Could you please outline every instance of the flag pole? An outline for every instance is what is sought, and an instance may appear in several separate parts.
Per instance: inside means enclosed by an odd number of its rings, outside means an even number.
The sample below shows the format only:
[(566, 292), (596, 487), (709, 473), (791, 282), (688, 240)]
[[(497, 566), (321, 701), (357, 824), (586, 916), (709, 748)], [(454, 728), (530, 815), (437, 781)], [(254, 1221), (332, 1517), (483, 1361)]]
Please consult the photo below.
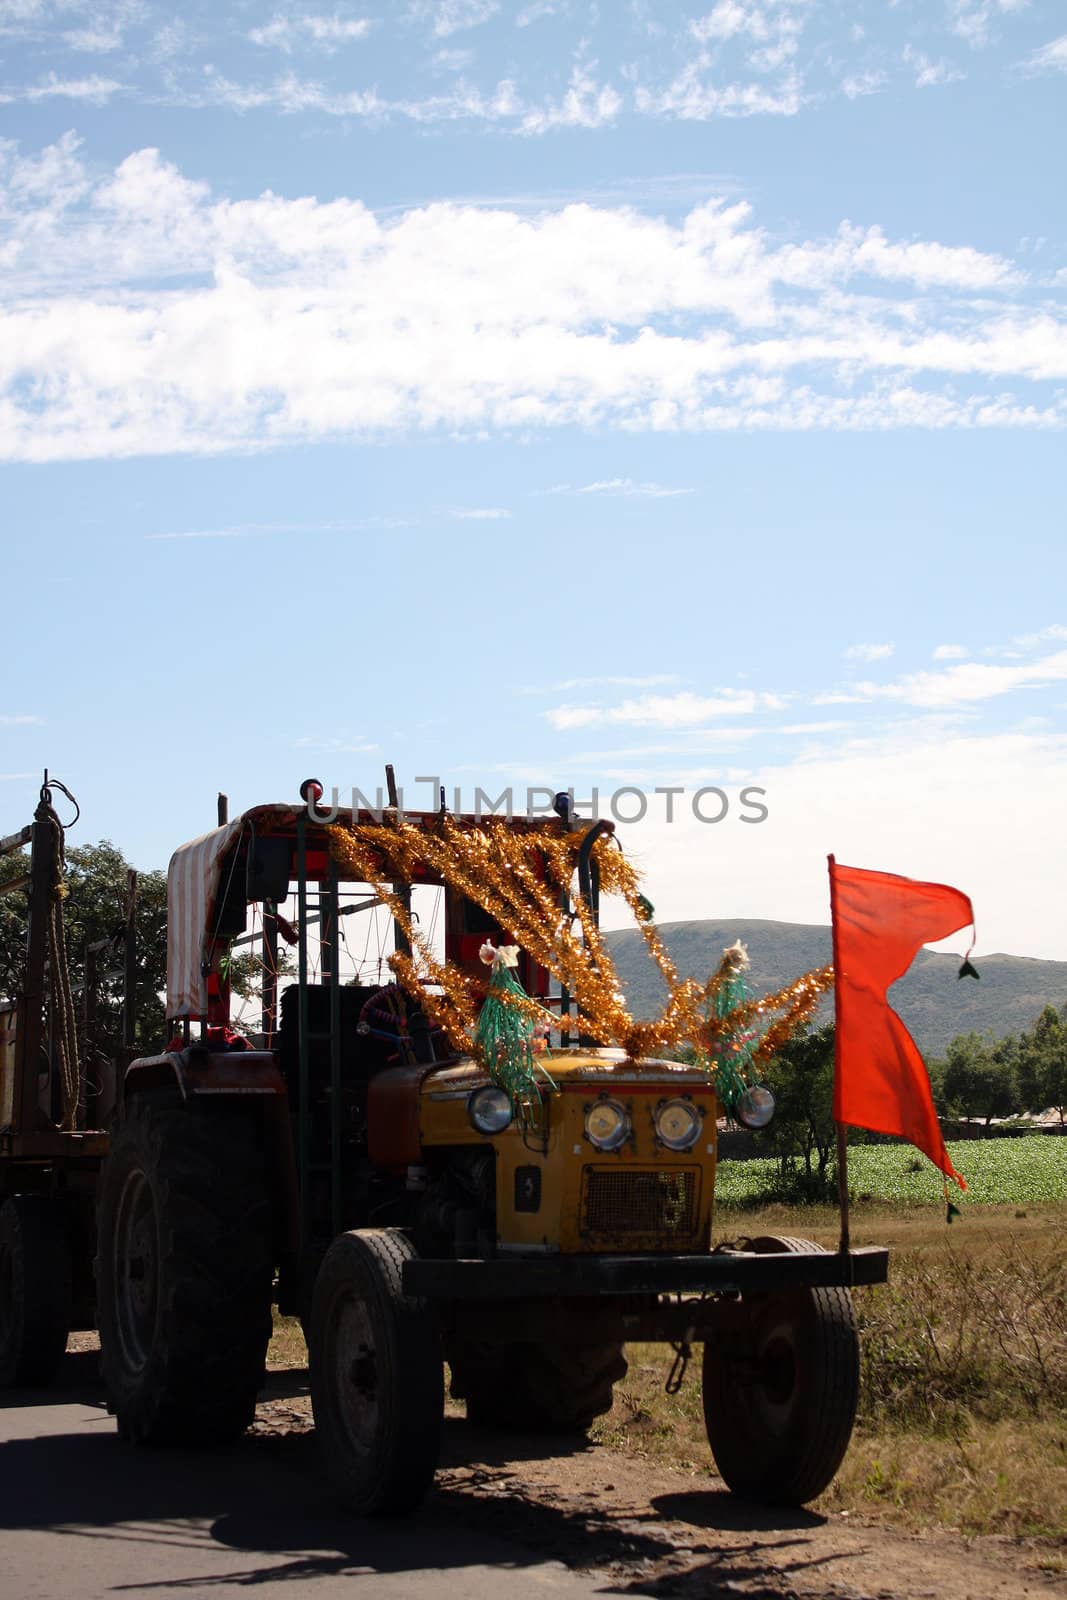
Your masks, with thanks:
[[(839, 1249), (842, 1254), (847, 1254), (850, 1248), (849, 1202), (847, 1156), (847, 1127), (837, 1121), (837, 1150), (840, 1233)], [(835, 1060), (835, 1090), (840, 1070), (839, 982), (840, 970), (838, 939), (838, 924), (835, 877), (834, 873), (835, 857), (832, 853), (828, 855), (831, 912), (832, 956), (834, 972)]]

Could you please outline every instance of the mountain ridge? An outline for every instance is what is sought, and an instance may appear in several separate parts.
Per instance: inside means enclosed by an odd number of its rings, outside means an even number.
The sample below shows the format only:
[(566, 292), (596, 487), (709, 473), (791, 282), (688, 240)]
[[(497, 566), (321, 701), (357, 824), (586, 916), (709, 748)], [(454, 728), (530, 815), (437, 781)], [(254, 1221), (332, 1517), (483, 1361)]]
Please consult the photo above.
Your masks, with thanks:
[[(974, 959), (980, 981), (956, 978), (963, 954), (941, 953), (921, 949), (908, 973), (890, 989), (891, 1001), (925, 1053), (940, 1056), (956, 1034), (991, 1032), (997, 1039), (1030, 1028), (1046, 1004), (1061, 1009), (1067, 1001), (1067, 962), (997, 953)], [(781, 922), (767, 919), (707, 919), (657, 924), (680, 975), (705, 980), (717, 965), (723, 949), (740, 938), (748, 948), (751, 963), (745, 982), (754, 997), (779, 989), (812, 968), (827, 964), (832, 958), (830, 925)], [(666, 992), (661, 975), (651, 961), (638, 928), (603, 932), (632, 1012), (638, 1016), (654, 1016), (662, 1007)], [(832, 1017), (832, 999), (825, 1000), (815, 1020), (820, 1023)]]

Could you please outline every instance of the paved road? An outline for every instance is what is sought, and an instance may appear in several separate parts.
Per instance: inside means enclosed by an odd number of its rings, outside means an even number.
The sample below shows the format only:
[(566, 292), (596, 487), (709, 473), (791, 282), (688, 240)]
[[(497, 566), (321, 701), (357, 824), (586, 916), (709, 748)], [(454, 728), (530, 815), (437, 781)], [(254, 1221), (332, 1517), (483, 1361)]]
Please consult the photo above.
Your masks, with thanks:
[(448, 1600), (526, 1600), (586, 1600), (604, 1585), (449, 1514), (448, 1495), (435, 1495), (419, 1515), (394, 1522), (361, 1523), (339, 1515), (317, 1470), (311, 1441), (306, 1437), (249, 1439), (227, 1454), (131, 1450), (119, 1440), (95, 1381), (96, 1354), (68, 1356), (63, 1379), (50, 1391), (0, 1394), (0, 1594), (7, 1600), (93, 1600), (107, 1596), (209, 1596), (224, 1600), (262, 1586), (273, 1600), (301, 1599)]

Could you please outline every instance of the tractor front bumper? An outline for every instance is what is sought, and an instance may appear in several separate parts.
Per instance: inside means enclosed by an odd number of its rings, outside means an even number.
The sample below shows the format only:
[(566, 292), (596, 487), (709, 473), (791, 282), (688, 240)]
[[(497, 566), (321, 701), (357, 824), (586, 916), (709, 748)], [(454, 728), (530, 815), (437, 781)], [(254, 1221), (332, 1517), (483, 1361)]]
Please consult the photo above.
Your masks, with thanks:
[(888, 1249), (869, 1245), (847, 1251), (761, 1252), (725, 1249), (702, 1255), (515, 1255), (490, 1259), (412, 1259), (403, 1264), (403, 1292), (424, 1299), (457, 1301), (617, 1295), (624, 1296), (675, 1294), (698, 1295), (739, 1294), (807, 1287), (849, 1287), (886, 1282), (888, 1274)]

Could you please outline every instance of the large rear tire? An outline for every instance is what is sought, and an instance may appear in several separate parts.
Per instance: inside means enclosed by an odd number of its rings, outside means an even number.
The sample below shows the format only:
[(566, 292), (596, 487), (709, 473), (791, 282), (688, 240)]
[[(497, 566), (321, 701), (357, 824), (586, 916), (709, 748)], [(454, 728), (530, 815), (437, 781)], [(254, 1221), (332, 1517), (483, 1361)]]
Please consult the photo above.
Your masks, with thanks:
[[(703, 1404), (707, 1435), (718, 1470), (734, 1494), (757, 1502), (798, 1506), (813, 1500), (832, 1480), (846, 1452), (854, 1424), (859, 1388), (859, 1345), (851, 1294), (839, 1287), (794, 1289), (746, 1296), (740, 1305), (725, 1304), (721, 1336), (705, 1342), (703, 1364)], [(749, 1247), (760, 1252), (823, 1253), (821, 1247), (799, 1238), (755, 1239)]]
[(436, 1315), (426, 1302), (403, 1294), (402, 1264), (416, 1254), (405, 1234), (393, 1229), (354, 1231), (338, 1235), (325, 1255), (315, 1284), (310, 1323), (309, 1356), (310, 1384), (317, 1439), (332, 1483), (348, 1509), (362, 1515), (397, 1514), (416, 1508), (430, 1487), (438, 1462), (443, 1415), (443, 1361)]
[(72, 1319), (72, 1267), (68, 1215), (62, 1202), (47, 1196), (17, 1194), (0, 1206), (0, 1387), (43, 1386), (52, 1382), (64, 1354)]
[(245, 1108), (221, 1103), (186, 1107), (146, 1096), (133, 1102), (114, 1138), (101, 1176), (97, 1251), (98, 1309), (104, 1383), (122, 1435), (139, 1444), (221, 1444), (236, 1438), (253, 1419), (271, 1329), (272, 1257), (269, 1199), (259, 1126)]
[(542, 1343), (498, 1343), (466, 1347), (454, 1357), (452, 1392), (466, 1399), (468, 1420), (479, 1425), (544, 1433), (574, 1433), (587, 1431), (592, 1422), (612, 1408), (614, 1384), (624, 1378), (628, 1369), (620, 1341), (590, 1343), (546, 1341)]

